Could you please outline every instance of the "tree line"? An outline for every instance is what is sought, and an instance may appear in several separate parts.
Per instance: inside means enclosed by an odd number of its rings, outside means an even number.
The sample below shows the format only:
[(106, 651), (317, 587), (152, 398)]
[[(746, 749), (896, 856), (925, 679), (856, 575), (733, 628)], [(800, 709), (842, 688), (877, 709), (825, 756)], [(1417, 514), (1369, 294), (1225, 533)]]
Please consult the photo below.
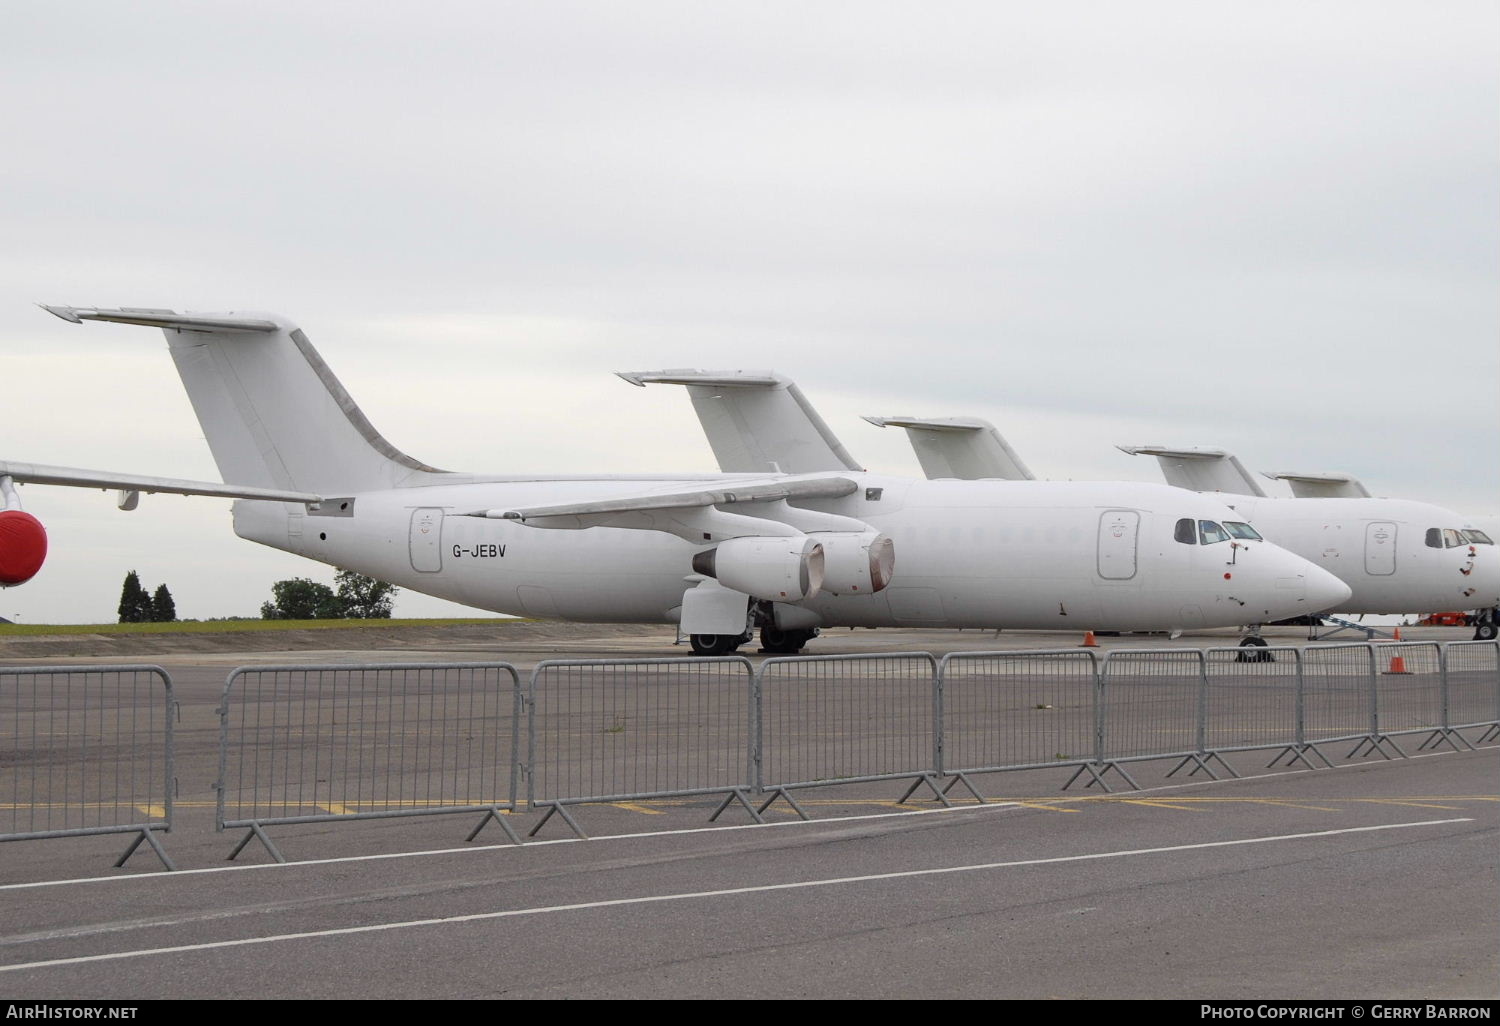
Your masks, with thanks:
[[(347, 570), (338, 570), (334, 576), (334, 587), (302, 577), (275, 582), (272, 586), (272, 598), (260, 606), (260, 617), (269, 620), (337, 619), (390, 619), (397, 588), (393, 585)], [(125, 577), (118, 611), (120, 623), (171, 622), (178, 620), (175, 604), (166, 584), (159, 585), (154, 593), (148, 593), (141, 583), (137, 571), (131, 570)]]

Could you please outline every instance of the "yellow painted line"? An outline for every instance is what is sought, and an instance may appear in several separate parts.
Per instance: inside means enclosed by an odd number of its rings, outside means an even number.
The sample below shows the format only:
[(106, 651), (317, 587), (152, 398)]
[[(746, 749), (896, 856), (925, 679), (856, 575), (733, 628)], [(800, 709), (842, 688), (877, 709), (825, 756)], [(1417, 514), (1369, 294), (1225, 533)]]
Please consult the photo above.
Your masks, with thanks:
[(148, 817), (165, 818), (166, 814), (165, 806), (157, 805), (136, 805), (135, 808), (141, 811)]
[(1161, 801), (1142, 799), (1119, 799), (1120, 802), (1127, 804), (1138, 805), (1171, 809), (1182, 811), (1201, 811), (1190, 806), (1173, 804)]
[(349, 808), (349, 807), (339, 803), (328, 802), (326, 803), (317, 803), (315, 807), (322, 809), (334, 815), (350, 815), (355, 814), (357, 810)]
[(1037, 802), (1017, 800), (1006, 800), (1004, 804), (1010, 804), (1028, 808), (1040, 809), (1050, 811), (1068, 813), (1077, 813), (1082, 810), (1076, 809), (1059, 807), (1056, 805), (1043, 802)]
[(1429, 802), (1410, 801), (1395, 799), (1360, 799), (1369, 803), (1382, 804), (1387, 804), (1427, 808), (1434, 808), (1452, 810), (1459, 810), (1459, 806), (1446, 805)]
[(650, 808), (642, 804), (633, 802), (618, 802), (611, 803), (613, 807), (625, 810), (651, 815), (663, 815), (667, 813), (663, 810)]
[(1294, 808), (1330, 812), (1338, 812), (1342, 810), (1328, 807), (1301, 804), (1285, 800), (1273, 799), (1246, 799), (1247, 802), (1262, 804), (1267, 804), (1279, 807)]

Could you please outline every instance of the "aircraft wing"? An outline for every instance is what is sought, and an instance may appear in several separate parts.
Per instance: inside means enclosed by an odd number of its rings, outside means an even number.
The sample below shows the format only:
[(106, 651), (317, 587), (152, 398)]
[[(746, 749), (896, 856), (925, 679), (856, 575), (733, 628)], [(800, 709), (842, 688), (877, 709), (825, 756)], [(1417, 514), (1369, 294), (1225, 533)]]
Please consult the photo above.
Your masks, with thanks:
[(727, 473), (780, 473), (793, 474), (863, 470), (792, 381), (772, 372), (681, 370), (618, 372), (618, 377), (642, 388), (649, 383), (685, 385), (721, 470)]
[(1134, 455), (1150, 455), (1158, 457), (1167, 484), (1200, 492), (1223, 492), (1232, 494), (1265, 497), (1266, 493), (1235, 456), (1222, 450), (1199, 448), (1175, 448), (1149, 446), (1117, 446), (1121, 451)]
[(843, 477), (737, 482), (732, 487), (677, 493), (648, 494), (594, 501), (506, 510), (500, 509), (480, 510), (460, 515), (516, 521), (535, 528), (579, 530), (597, 527), (661, 531), (697, 544), (718, 542), (735, 537), (766, 536), (794, 536), (810, 531), (867, 531), (870, 527), (857, 519), (789, 506), (787, 500), (843, 497), (859, 489), (857, 483)]
[(1288, 482), (1295, 497), (1328, 498), (1367, 498), (1372, 496), (1361, 482), (1351, 475), (1337, 472), (1262, 472), (1266, 477), (1275, 480), (1284, 480)]
[[(0, 460), (0, 479), (6, 478), (22, 483), (120, 490), (127, 492), (161, 493), (316, 504), (322, 502), (322, 497), (316, 494), (218, 483), (118, 473)], [(128, 507), (122, 504), (122, 508), (135, 508), (132, 502)]]
[(881, 417), (865, 416), (865, 420), (880, 427), (895, 426), (904, 428), (927, 478), (1034, 480), (1035, 476), (991, 423), (977, 418), (945, 418)]

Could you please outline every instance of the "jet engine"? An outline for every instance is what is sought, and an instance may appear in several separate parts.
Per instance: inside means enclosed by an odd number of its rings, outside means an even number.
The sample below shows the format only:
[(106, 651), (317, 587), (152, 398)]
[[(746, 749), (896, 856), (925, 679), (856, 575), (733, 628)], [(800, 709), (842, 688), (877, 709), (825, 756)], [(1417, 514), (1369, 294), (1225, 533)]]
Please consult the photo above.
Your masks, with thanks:
[(724, 587), (765, 600), (796, 602), (816, 595), (824, 583), (824, 548), (819, 542), (805, 535), (787, 537), (744, 537), (731, 539), (693, 556), (692, 567), (695, 572), (717, 579)]
[(47, 554), (47, 535), (41, 523), (32, 515), (17, 509), (0, 509), (0, 588), (22, 584), (31, 579), (41, 568)]
[(819, 533), (814, 536), (824, 548), (824, 576), (823, 589), (836, 595), (873, 593), (882, 590), (890, 582), (894, 564), (894, 545), (889, 537), (875, 530), (862, 533)]

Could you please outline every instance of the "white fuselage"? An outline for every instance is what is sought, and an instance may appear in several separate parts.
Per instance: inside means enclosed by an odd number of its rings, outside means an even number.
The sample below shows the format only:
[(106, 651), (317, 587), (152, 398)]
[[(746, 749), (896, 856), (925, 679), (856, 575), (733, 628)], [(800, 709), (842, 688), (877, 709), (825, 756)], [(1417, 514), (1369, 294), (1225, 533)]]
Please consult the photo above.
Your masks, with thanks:
[[(1436, 505), (1384, 498), (1270, 498), (1216, 494), (1267, 538), (1338, 577), (1351, 588), (1352, 596), (1331, 611), (1357, 613), (1409, 613), (1482, 608), (1500, 604), (1500, 553), (1494, 545), (1455, 544), (1443, 533), (1463, 527), (1462, 518)], [(1435, 529), (1438, 545), (1429, 544)]]
[[(824, 592), (797, 604), (813, 623), (829, 626), (1013, 627), (1026, 629), (1131, 630), (1234, 626), (1319, 612), (1344, 601), (1348, 589), (1316, 567), (1267, 541), (1182, 546), (1173, 540), (1173, 525), (1184, 517), (1218, 521), (1234, 515), (1214, 498), (1162, 485), (1122, 482), (1088, 483), (927, 480), (848, 472), (859, 488), (844, 498), (808, 500), (799, 505), (862, 520), (894, 541), (895, 567), (889, 586), (876, 594), (835, 596)], [(585, 621), (676, 622), (685, 592), (700, 580), (691, 569), (692, 555), (706, 548), (658, 531), (601, 527), (563, 531), (464, 515), (480, 509), (514, 509), (684, 490), (684, 477), (654, 479), (559, 479), (443, 484), (375, 491), (327, 501), (312, 515), (297, 506), (258, 502), (235, 503), (235, 530), (240, 536), (436, 596), (501, 613)], [(722, 486), (738, 479), (725, 475), (709, 479)]]

